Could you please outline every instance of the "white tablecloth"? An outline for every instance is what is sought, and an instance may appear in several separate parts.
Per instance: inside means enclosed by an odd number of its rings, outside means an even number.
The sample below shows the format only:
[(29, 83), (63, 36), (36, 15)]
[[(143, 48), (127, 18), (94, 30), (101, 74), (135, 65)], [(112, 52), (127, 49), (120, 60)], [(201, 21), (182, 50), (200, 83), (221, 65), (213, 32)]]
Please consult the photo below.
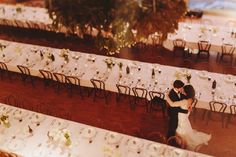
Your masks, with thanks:
[[(33, 7), (29, 7), (25, 6), (0, 4), (0, 24), (4, 25), (8, 25), (17, 27), (30, 28), (40, 29), (49, 30), (51, 29), (52, 20), (50, 18), (48, 14), (47, 9), (43, 8)], [(20, 7), (20, 12), (19, 10)]]
[[(0, 50), (0, 61), (5, 62), (10, 71), (19, 72), (17, 65), (23, 65), (29, 67), (30, 71), (33, 76), (42, 77), (39, 71), (41, 68), (55, 72), (63, 73), (68, 76), (75, 76), (81, 79), (81, 86), (92, 87), (90, 79), (94, 78), (103, 80), (106, 86), (106, 90), (114, 92), (118, 92), (116, 86), (117, 83), (133, 87), (141, 87), (145, 88), (149, 91), (154, 90), (154, 91), (165, 92), (172, 87), (173, 80), (180, 79), (187, 83), (185, 75), (186, 73), (191, 74), (191, 78), (190, 82), (194, 87), (196, 91), (196, 96), (199, 100), (197, 107), (202, 108), (209, 109), (208, 103), (213, 100), (222, 101), (229, 105), (236, 104), (236, 76), (232, 75), (226, 75), (222, 74), (175, 67), (129, 60), (84, 53), (70, 51), (68, 54), (69, 58), (69, 62), (65, 63), (64, 59), (60, 57), (61, 49), (52, 48), (34, 45), (12, 42), (0, 40), (0, 44), (7, 45), (5, 49)], [(113, 69), (108, 70), (105, 60), (111, 60), (114, 64)], [(216, 80), (217, 84), (214, 96), (212, 93), (212, 84), (213, 80)], [(121, 73), (122, 77), (119, 81), (119, 70), (118, 63), (122, 63), (123, 67)], [(55, 61), (51, 61), (46, 57), (49, 53), (53, 54), (55, 58)], [(126, 67), (128, 66), (130, 70), (130, 74), (126, 74)], [(152, 69), (155, 69), (155, 77), (152, 79)], [(41, 59), (40, 54), (40, 50), (43, 55), (45, 59)], [(226, 112), (229, 112), (228, 107)]]
[(184, 22), (180, 22), (179, 25), (179, 29), (174, 34), (170, 34), (168, 35), (168, 39), (163, 43), (165, 47), (171, 50), (173, 50), (173, 40), (178, 39), (182, 39), (187, 42), (186, 43), (186, 47), (190, 48), (191, 49), (198, 49), (198, 42), (202, 40), (211, 42), (211, 46), (210, 51), (217, 52), (221, 52), (221, 47), (223, 43), (230, 44), (231, 44), (236, 47), (236, 35), (232, 36), (231, 32), (236, 32), (236, 28), (223, 26), (218, 26), (208, 25), (193, 23)]
[[(197, 153), (179, 149), (162, 144), (121, 134), (98, 128), (50, 116), (18, 108), (3, 104), (0, 104), (0, 116), (5, 115), (9, 116), (8, 120), (10, 123), (10, 127), (6, 128), (2, 125), (0, 125), (0, 149), (7, 151), (16, 153), (24, 157), (152, 157), (158, 157), (162, 156), (171, 157), (187, 157), (208, 156), (206, 155)], [(64, 134), (61, 136), (56, 136), (56, 133), (60, 133), (61, 131), (66, 132), (69, 134), (71, 141), (71, 145), (67, 146), (65, 144)], [(29, 126), (32, 130), (31, 134), (29, 131)], [(55, 138), (50, 140), (49, 136)], [(158, 152), (163, 152), (161, 156)], [(87, 133), (89, 129), (91, 133)]]

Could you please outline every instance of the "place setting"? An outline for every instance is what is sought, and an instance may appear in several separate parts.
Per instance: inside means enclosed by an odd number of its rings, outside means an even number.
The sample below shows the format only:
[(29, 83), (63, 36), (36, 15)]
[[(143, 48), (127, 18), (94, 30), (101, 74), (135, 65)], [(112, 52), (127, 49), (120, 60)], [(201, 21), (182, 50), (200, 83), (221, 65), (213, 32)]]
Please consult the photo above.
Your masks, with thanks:
[(87, 140), (89, 144), (92, 144), (94, 140), (94, 138), (95, 138), (97, 134), (97, 130), (95, 128), (89, 127), (84, 127), (86, 128), (82, 128), (79, 133), (83, 139)]
[(14, 119), (21, 123), (22, 121), (23, 123), (23, 121), (29, 114), (30, 113), (25, 110), (19, 109), (17, 109), (13, 111), (12, 115)]
[(119, 134), (115, 132), (110, 132), (106, 133), (106, 134), (104, 138), (106, 144), (113, 147), (118, 149), (120, 146), (121, 141), (123, 137)]
[(46, 119), (45, 115), (38, 113), (32, 113), (29, 117), (29, 119), (32, 125), (33, 124), (35, 126), (40, 126), (42, 122)]
[(141, 139), (135, 138), (131, 138), (127, 139), (127, 140), (125, 144), (127, 151), (127, 155), (128, 157), (139, 156), (143, 156), (140, 154), (142, 154), (144, 149), (144, 145), (143, 141), (139, 140)]

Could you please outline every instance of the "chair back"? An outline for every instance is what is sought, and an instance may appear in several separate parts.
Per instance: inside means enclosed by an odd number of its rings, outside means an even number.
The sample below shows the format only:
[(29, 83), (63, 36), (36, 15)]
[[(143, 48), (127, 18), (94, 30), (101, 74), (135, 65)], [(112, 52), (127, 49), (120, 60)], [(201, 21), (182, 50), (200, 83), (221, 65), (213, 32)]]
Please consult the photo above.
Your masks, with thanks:
[(119, 94), (128, 95), (130, 95), (130, 91), (131, 91), (130, 87), (124, 85), (116, 84), (117, 89)]
[(151, 99), (151, 100), (155, 97), (160, 97), (158, 98), (164, 99), (165, 95), (165, 94), (160, 92), (154, 91), (149, 91), (149, 95)]
[(105, 83), (103, 81), (95, 79), (92, 79), (90, 80), (92, 84), (95, 89), (104, 90), (105, 90)]
[(7, 72), (8, 69), (6, 64), (2, 62), (0, 62), (0, 70), (6, 70)]
[(185, 48), (186, 44), (186, 43), (187, 42), (182, 39), (175, 39), (173, 42), (174, 47)]
[(236, 105), (231, 105), (230, 108), (230, 113), (234, 115), (236, 115)]
[(145, 98), (146, 100), (148, 92), (145, 88), (143, 88), (133, 87), (132, 89), (135, 96), (136, 97), (141, 98)]
[(161, 39), (161, 35), (157, 35), (153, 34), (155, 35), (151, 35), (152, 43), (154, 45), (161, 45), (162, 44)]
[(29, 68), (21, 65), (17, 65), (18, 68), (22, 74), (27, 75), (31, 75)]
[(199, 51), (204, 51), (209, 52), (211, 45), (212, 44), (208, 41), (199, 41), (198, 43), (198, 47)]
[(39, 71), (43, 77), (45, 79), (49, 79), (53, 80), (53, 75), (50, 71), (44, 70), (40, 69), (42, 70), (39, 70)]
[(210, 109), (211, 111), (220, 113), (224, 113), (225, 110), (227, 106), (225, 103), (215, 101), (211, 101), (210, 103), (209, 101)]
[(155, 132), (157, 131), (149, 133), (147, 138), (149, 139), (147, 140), (151, 140), (157, 142), (166, 144), (167, 142), (166, 137), (162, 134), (159, 132)]
[(234, 53), (235, 49), (235, 47), (233, 45), (229, 44), (224, 44), (221, 46), (222, 50), (222, 54), (226, 54), (231, 55)]
[(66, 80), (66, 76), (64, 74), (58, 73), (53, 73), (54, 76), (56, 80), (57, 81), (61, 83), (67, 83)]
[(76, 77), (72, 76), (66, 76), (66, 79), (67, 83), (75, 85), (80, 86), (80, 79)]

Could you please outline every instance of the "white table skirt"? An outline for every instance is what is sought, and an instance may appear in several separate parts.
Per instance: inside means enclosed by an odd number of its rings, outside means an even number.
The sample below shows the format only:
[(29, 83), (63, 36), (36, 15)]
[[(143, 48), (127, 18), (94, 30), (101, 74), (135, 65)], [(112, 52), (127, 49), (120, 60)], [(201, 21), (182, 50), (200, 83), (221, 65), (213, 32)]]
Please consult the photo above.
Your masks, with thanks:
[[(235, 87), (236, 80), (236, 76), (232, 75), (226, 75), (222, 74), (175, 67), (128, 60), (91, 54), (70, 51), (68, 55), (69, 57), (69, 63), (65, 63), (64, 59), (59, 55), (61, 51), (60, 49), (46, 47), (0, 40), (0, 43), (8, 46), (0, 52), (0, 61), (5, 62), (9, 70), (15, 72), (20, 72), (17, 67), (17, 65), (21, 65), (28, 66), (33, 76), (42, 77), (39, 71), (41, 68), (55, 72), (63, 73), (68, 76), (75, 76), (79, 78), (82, 86), (92, 87), (90, 79), (94, 78), (104, 80), (106, 86), (106, 90), (114, 92), (118, 92), (116, 86), (117, 83), (129, 86), (130, 87), (140, 87), (145, 88), (149, 91), (165, 92), (172, 87), (173, 80), (180, 79), (187, 84), (186, 77), (182, 75), (187, 73), (192, 75), (190, 83), (193, 85), (196, 91), (196, 96), (199, 100), (197, 107), (202, 108), (209, 109), (208, 103), (213, 100), (222, 101), (229, 105), (236, 104), (236, 85)], [(112, 69), (108, 71), (105, 59), (109, 59), (116, 64)], [(46, 56), (47, 53), (52, 53), (55, 57), (55, 62), (50, 61), (49, 65), (45, 64), (50, 60)], [(118, 63), (123, 62), (122, 75), (122, 79), (119, 81), (119, 72)], [(217, 87), (215, 90), (215, 95), (212, 95), (212, 83), (215, 79), (217, 83)], [(126, 68), (128, 65), (130, 69), (130, 74), (126, 75)], [(152, 69), (155, 69), (155, 78), (151, 77)], [(40, 52), (41, 50), (44, 55), (44, 59), (41, 61)], [(90, 61), (95, 58), (95, 62)], [(208, 78), (212, 78), (209, 82)], [(228, 107), (226, 112), (229, 112)]]
[[(0, 104), (0, 116), (6, 113), (9, 117), (10, 127), (6, 128), (2, 125), (0, 125), (0, 149), (18, 154), (24, 157), (96, 157), (159, 157), (158, 151), (163, 150), (163, 157), (184, 157), (209, 156), (206, 155), (179, 149), (159, 143), (153, 142), (114, 132), (66, 120), (42, 114), (18, 108), (4, 104)], [(51, 141), (47, 135), (49, 131), (51, 134), (53, 130), (59, 132), (62, 130), (69, 133), (71, 141), (71, 145), (65, 146), (63, 135), (57, 137), (58, 141), (52, 140)], [(28, 125), (33, 131), (33, 133), (29, 133)], [(88, 129), (91, 129), (91, 134), (86, 133)], [(134, 140), (138, 145), (132, 145)], [(158, 148), (155, 152), (153, 147)], [(23, 119), (20, 123), (19, 119)], [(117, 144), (120, 147), (116, 148)], [(37, 125), (38, 122), (41, 125)], [(55, 140), (56, 136), (53, 136)], [(111, 135), (109, 139), (109, 135)]]

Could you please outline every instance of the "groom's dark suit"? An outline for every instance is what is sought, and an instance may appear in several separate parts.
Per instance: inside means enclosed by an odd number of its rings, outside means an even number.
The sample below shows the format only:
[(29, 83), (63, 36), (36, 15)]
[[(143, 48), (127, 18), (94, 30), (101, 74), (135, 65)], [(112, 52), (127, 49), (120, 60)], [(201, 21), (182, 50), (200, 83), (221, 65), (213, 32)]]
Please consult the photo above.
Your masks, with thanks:
[[(178, 112), (184, 113), (188, 113), (188, 110), (181, 109), (180, 107), (173, 107), (169, 106), (168, 109), (169, 121), (169, 125), (167, 137), (175, 136), (176, 131), (178, 124)], [(181, 97), (181, 95), (179, 96), (173, 88), (169, 93), (169, 96), (170, 98), (173, 102), (182, 100), (183, 98), (183, 94)]]

